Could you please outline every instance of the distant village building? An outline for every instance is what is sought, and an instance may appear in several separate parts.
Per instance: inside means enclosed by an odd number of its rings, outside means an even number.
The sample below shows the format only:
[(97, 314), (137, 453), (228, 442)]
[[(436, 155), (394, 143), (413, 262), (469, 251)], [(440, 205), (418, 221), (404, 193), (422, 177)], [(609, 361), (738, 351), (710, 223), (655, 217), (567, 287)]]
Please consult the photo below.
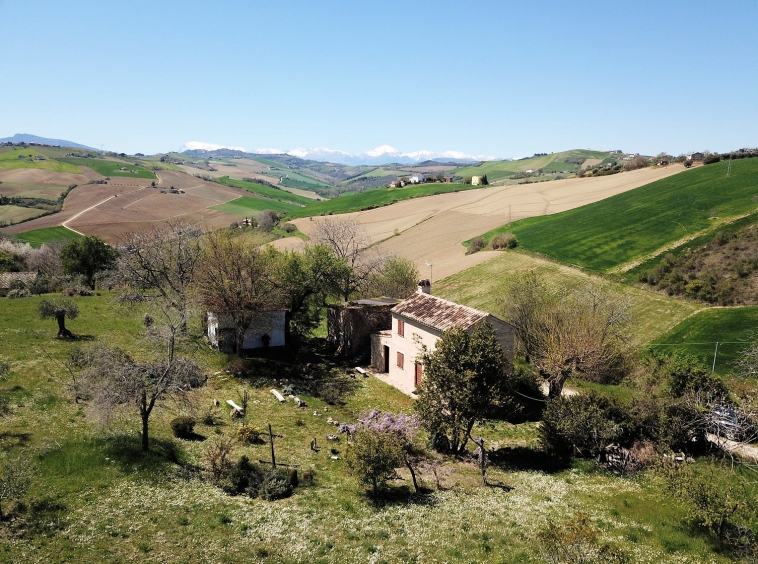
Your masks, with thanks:
[(426, 182), (425, 181), (426, 179), (426, 175), (422, 173), (417, 173), (409, 178), (409, 182), (413, 184)]
[(693, 162), (702, 162), (704, 159), (704, 154), (701, 152), (695, 152), (688, 155), (687, 156), (687, 160), (689, 160)]
[(429, 350), (434, 350), (437, 342), (443, 332), (451, 329), (458, 328), (470, 331), (486, 320), (492, 325), (505, 355), (510, 362), (513, 358), (515, 330), (513, 326), (485, 312), (434, 296), (430, 295), (431, 288), (428, 279), (420, 282), (417, 293), (392, 308), (390, 326), (376, 333), (371, 336), (371, 365), (378, 377), (407, 394), (413, 394), (423, 378), (423, 367), (418, 361), (418, 356), (424, 344)]
[[(282, 347), (286, 345), (286, 316), (287, 310), (276, 310), (256, 312), (244, 334), (243, 341), (243, 350), (266, 348)], [(235, 329), (228, 315), (221, 314), (214, 312), (208, 312), (207, 319), (207, 336), (212, 346), (223, 352), (236, 352), (236, 338)]]
[[(486, 179), (486, 175), (480, 175), (476, 176), (472, 176), (471, 179), (471, 185), (473, 186), (482, 185), (486, 185), (487, 183)], [(528, 173), (531, 171), (525, 171)]]

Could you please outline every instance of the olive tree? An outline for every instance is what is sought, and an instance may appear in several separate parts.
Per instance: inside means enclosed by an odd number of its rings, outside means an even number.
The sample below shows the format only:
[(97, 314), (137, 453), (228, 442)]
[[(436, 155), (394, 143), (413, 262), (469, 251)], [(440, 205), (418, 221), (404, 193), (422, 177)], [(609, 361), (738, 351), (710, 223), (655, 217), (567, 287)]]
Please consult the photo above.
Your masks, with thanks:
[(45, 319), (54, 318), (58, 324), (58, 338), (70, 338), (74, 336), (65, 326), (65, 319), (73, 320), (77, 318), (79, 314), (79, 309), (75, 302), (71, 300), (43, 299), (38, 306), (38, 312), (41, 319)]

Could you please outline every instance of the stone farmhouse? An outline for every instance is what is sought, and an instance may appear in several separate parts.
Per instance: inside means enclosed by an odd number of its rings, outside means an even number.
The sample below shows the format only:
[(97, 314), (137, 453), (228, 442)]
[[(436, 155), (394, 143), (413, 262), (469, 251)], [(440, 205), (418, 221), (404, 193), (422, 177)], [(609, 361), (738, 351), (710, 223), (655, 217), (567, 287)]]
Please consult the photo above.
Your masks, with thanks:
[(371, 335), (371, 366), (377, 377), (412, 396), (423, 378), (423, 366), (416, 360), (423, 345), (433, 351), (442, 333), (450, 329), (459, 328), (468, 331), (472, 330), (480, 323), (487, 321), (492, 325), (506, 357), (509, 361), (513, 360), (515, 328), (511, 325), (488, 313), (431, 295), (431, 286), (428, 279), (420, 282), (418, 291), (414, 295), (391, 308), (390, 313), (391, 317), (390, 326)]

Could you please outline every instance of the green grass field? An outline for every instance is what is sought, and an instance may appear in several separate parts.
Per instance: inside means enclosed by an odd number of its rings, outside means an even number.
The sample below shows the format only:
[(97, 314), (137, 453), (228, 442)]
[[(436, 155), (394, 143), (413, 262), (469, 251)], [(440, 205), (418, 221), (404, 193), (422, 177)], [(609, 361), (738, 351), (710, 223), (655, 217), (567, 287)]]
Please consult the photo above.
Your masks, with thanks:
[(553, 171), (558, 172), (565, 170), (573, 171), (578, 170), (579, 166), (564, 162), (569, 158), (598, 158), (602, 159), (608, 156), (607, 152), (588, 150), (571, 150), (562, 152), (550, 154), (546, 156), (512, 161), (488, 161), (478, 166), (463, 167), (455, 170), (454, 174), (465, 177), (475, 175), (487, 175), (489, 181), (493, 182), (511, 177), (518, 172), (523, 172), (530, 169), (535, 170), (542, 169), (547, 172)]
[(290, 193), (286, 191), (261, 184), (236, 179), (232, 179), (227, 176), (216, 179), (217, 182), (224, 185), (238, 187), (254, 193), (264, 197), (279, 201), (297, 205), (305, 206), (313, 203), (312, 199)]
[[(62, 162), (77, 166), (85, 166), (104, 176), (112, 177), (116, 176), (149, 179), (156, 179), (155, 173), (145, 168), (129, 162), (114, 161), (96, 158), (62, 158)], [(127, 170), (135, 170), (135, 174)], [(120, 170), (123, 166), (127, 171)]]
[[(496, 316), (500, 314), (499, 298), (503, 295), (503, 284), (509, 275), (527, 270), (533, 270), (552, 284), (562, 287), (576, 287), (592, 278), (600, 280), (579, 270), (563, 266), (516, 251), (502, 251), (497, 257), (433, 284), (432, 290), (435, 295), (492, 313)], [(614, 282), (608, 282), (611, 288), (628, 297), (632, 304), (633, 326), (633, 336), (638, 343), (648, 343), (670, 330), (702, 306)]]
[[(701, 311), (683, 321), (670, 331), (655, 340), (652, 349), (659, 351), (682, 351), (696, 355), (711, 365), (715, 354), (716, 358), (716, 372), (723, 374), (731, 373), (735, 368), (734, 363), (742, 352), (758, 339), (758, 306), (732, 308), (712, 308)], [(716, 342), (720, 343), (716, 354)]]
[[(705, 537), (687, 527), (684, 514), (664, 493), (654, 474), (625, 479), (598, 470), (592, 461), (580, 461), (561, 467), (539, 462), (545, 458), (534, 447), (536, 423), (513, 425), (501, 422), (477, 429), (502, 456), (487, 470), (490, 482), (508, 487), (481, 487), (475, 465), (448, 457), (444, 463), (457, 471), (443, 479), (446, 489), (436, 490), (431, 475), (423, 475), (430, 493), (377, 503), (367, 500), (355, 480), (346, 475), (342, 453), (333, 461), (330, 446), (344, 452), (345, 442), (327, 443), (324, 434), (335, 431), (325, 417), (349, 422), (370, 408), (410, 412), (412, 400), (374, 378), (359, 378), (343, 405), (328, 406), (318, 398), (302, 395), (309, 407), (299, 411), (291, 401), (281, 405), (270, 392), (298, 366), (290, 362), (254, 361), (254, 379), (225, 374), (228, 358), (191, 337), (178, 351), (200, 363), (210, 378), (194, 395), (197, 416), (196, 441), (174, 439), (168, 422), (182, 412), (171, 402), (150, 417), (152, 453), (144, 456), (139, 450), (139, 419), (129, 405), (106, 425), (98, 424), (86, 402), (75, 403), (67, 386), (70, 380), (60, 365), (75, 348), (91, 342), (119, 345), (139, 360), (152, 350), (141, 323), (147, 306), (131, 310), (117, 306), (118, 291), (90, 297), (74, 297), (81, 315), (67, 326), (83, 339), (76, 343), (55, 339), (56, 322), (37, 318), (38, 297), (4, 301), (0, 310), (0, 358), (11, 363), (11, 373), (0, 389), (10, 400), (11, 413), (0, 419), (2, 459), (22, 453), (33, 467), (32, 481), (23, 505), (4, 499), (3, 509), (14, 517), (4, 523), (3, 562), (259, 562), (268, 564), (398, 562), (542, 562), (537, 535), (550, 519), (562, 523), (579, 511), (588, 513), (604, 541), (619, 542), (635, 562), (728, 562)], [(206, 464), (203, 453), (218, 437), (232, 437), (240, 424), (229, 419), (224, 399), (238, 400), (242, 388), (250, 391), (250, 406), (246, 423), (264, 429), (270, 422), (276, 435), (277, 460), (314, 472), (315, 484), (299, 486), (291, 498), (273, 502), (224, 495), (198, 472)], [(247, 456), (255, 462), (269, 458), (269, 444), (246, 446), (235, 442), (231, 457)], [(318, 454), (309, 449), (310, 438), (317, 437), (323, 449)], [(201, 422), (207, 412), (216, 417), (213, 426)], [(199, 333), (199, 322), (193, 317), (189, 333)], [(404, 469), (398, 485), (409, 485)], [(212, 398), (222, 401), (222, 407), (213, 407)]]
[(281, 202), (267, 198), (259, 198), (244, 196), (223, 204), (212, 206), (210, 209), (241, 216), (248, 217), (264, 210), (271, 210), (279, 212), (289, 212), (293, 210), (299, 209), (299, 207), (292, 204)]
[(0, 222), (7, 224), (13, 224), (45, 214), (45, 210), (12, 205), (0, 206)]
[(32, 230), (16, 234), (14, 237), (21, 240), (30, 243), (33, 247), (38, 247), (43, 244), (58, 240), (73, 239), (80, 238), (81, 235), (63, 226), (55, 226), (57, 227), (44, 228)]
[(472, 189), (481, 187), (459, 184), (437, 183), (428, 183), (430, 184), (411, 185), (401, 188), (380, 188), (366, 191), (356, 194), (344, 195), (332, 200), (312, 203), (307, 207), (293, 212), (291, 216), (293, 218), (327, 214), (331, 212), (336, 214), (357, 211), (373, 207), (378, 207), (412, 198)]
[(561, 261), (599, 271), (607, 271), (643, 257), (688, 236), (718, 229), (719, 222), (711, 218), (715, 215), (721, 220), (754, 211), (758, 205), (754, 199), (758, 192), (758, 159), (744, 159), (732, 163), (732, 176), (726, 177), (727, 162), (698, 167), (592, 204), (557, 214), (525, 219), (489, 232), (484, 237), (488, 240), (497, 233), (510, 232), (516, 234), (522, 246)]
[[(58, 172), (64, 172), (78, 174), (82, 172), (75, 163), (66, 162), (62, 159), (56, 160), (47, 157), (40, 152), (28, 147), (15, 150), (11, 150), (0, 153), (0, 169), (12, 170), (13, 169), (32, 168), (43, 169)], [(46, 160), (28, 160), (30, 154), (32, 158), (44, 155)], [(26, 159), (19, 159), (20, 154), (26, 156)]]

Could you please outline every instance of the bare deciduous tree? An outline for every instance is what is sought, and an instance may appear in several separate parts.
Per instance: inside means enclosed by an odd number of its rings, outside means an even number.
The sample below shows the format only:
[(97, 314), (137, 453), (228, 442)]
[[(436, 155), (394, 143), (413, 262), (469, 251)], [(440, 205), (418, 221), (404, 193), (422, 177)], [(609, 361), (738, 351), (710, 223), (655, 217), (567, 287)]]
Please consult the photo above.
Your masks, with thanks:
[(356, 220), (347, 220), (327, 218), (318, 222), (314, 234), (315, 240), (328, 246), (337, 258), (344, 260), (351, 270), (343, 276), (334, 281), (335, 286), (341, 296), (347, 301), (353, 295), (366, 287), (371, 277), (381, 269), (385, 261), (384, 257), (374, 248), (369, 247), (370, 239), (363, 227)]
[(520, 277), (510, 284), (502, 301), (505, 319), (516, 326), (517, 334), (529, 361), (536, 365), (546, 377), (549, 385), (549, 397), (554, 398), (561, 394), (565, 380), (572, 375), (580, 373), (587, 377), (597, 379), (622, 369), (629, 343), (628, 329), (631, 321), (631, 302), (627, 297), (610, 291), (604, 285), (591, 282), (573, 291), (558, 291), (550, 288), (533, 273)]
[(205, 377), (199, 367), (189, 359), (179, 358), (169, 361), (136, 362), (121, 350), (100, 347), (96, 354), (90, 355), (91, 361), (84, 371), (83, 379), (91, 393), (91, 408), (103, 419), (108, 420), (119, 406), (132, 406), (138, 409), (142, 425), (142, 448), (145, 453), (149, 450), (149, 419), (157, 403), (166, 400), (183, 403), (188, 400), (187, 392), (203, 384)]
[[(127, 233), (120, 241), (125, 249), (120, 258), (119, 269), (122, 280), (132, 288), (147, 293), (160, 308), (167, 323), (177, 328), (180, 333), (185, 333), (190, 304), (190, 289), (202, 252), (200, 241), (202, 231), (198, 226), (181, 222), (168, 222), (164, 227), (156, 227), (150, 230)], [(130, 294), (136, 297), (142, 298), (142, 294)]]

